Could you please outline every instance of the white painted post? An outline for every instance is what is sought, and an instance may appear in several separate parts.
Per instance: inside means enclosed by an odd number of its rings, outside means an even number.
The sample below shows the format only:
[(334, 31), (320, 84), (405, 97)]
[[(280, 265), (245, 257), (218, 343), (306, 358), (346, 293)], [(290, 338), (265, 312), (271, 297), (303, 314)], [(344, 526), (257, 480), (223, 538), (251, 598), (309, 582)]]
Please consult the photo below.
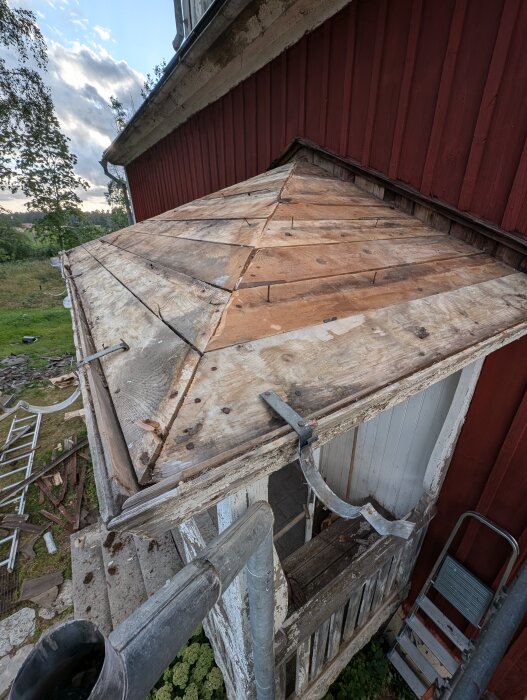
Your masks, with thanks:
[[(251, 635), (249, 617), (249, 602), (245, 572), (242, 572), (225, 591), (219, 604), (214, 607), (204, 624), (205, 630), (214, 648), (216, 661), (224, 675), (229, 700), (251, 700), (257, 696), (253, 673)], [(219, 533), (223, 531), (244, 514), (251, 504), (260, 500), (268, 501), (268, 481), (267, 477), (254, 483), (221, 501), (217, 506), (218, 526)], [(275, 585), (275, 632), (280, 629), (286, 616), (288, 603), (287, 584), (275, 550), (274, 551)], [(196, 522), (204, 518), (196, 518), (188, 521), (180, 526), (180, 532), (184, 543), (186, 556), (192, 557), (206, 545), (207, 540), (201, 523)]]
[(444, 422), (429, 459), (423, 480), (424, 489), (434, 501), (437, 498), (442, 484), (446, 475), (455, 446), (465, 420), (479, 377), (484, 360), (482, 358), (465, 367), (461, 372), (457, 387)]

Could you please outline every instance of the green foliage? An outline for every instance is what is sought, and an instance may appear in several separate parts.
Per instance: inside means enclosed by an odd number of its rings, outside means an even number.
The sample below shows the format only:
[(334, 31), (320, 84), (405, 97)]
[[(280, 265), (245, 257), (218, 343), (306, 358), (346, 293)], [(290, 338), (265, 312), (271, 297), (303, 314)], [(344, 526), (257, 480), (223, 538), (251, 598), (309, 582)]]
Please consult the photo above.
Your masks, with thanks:
[(141, 95), (143, 99), (147, 99), (150, 93), (161, 78), (162, 77), (167, 65), (164, 59), (159, 64), (155, 65), (153, 71), (153, 76), (149, 73), (146, 74), (146, 79), (141, 90)]
[(107, 231), (103, 231), (98, 227), (93, 225), (85, 215), (78, 210), (74, 209), (62, 210), (59, 205), (56, 209), (48, 212), (40, 219), (36, 223), (34, 228), (37, 236), (41, 239), (61, 250), (68, 249), (103, 235)]
[(0, 221), (0, 263), (15, 261), (26, 259), (48, 257), (54, 253), (53, 247), (35, 240), (34, 236), (29, 232), (16, 228), (11, 224)]
[(146, 700), (175, 700), (180, 698), (184, 700), (226, 700), (223, 678), (220, 669), (215, 665), (212, 649), (200, 627), (192, 637), (189, 644), (182, 649), (171, 666), (164, 673), (156, 687), (150, 693)]
[[(66, 177), (77, 160), (69, 152), (66, 139), (60, 131), (49, 89), (45, 86), (40, 72), (47, 69), (47, 55), (45, 43), (32, 12), (22, 9), (12, 9), (5, 0), (0, 0), (0, 45), (7, 50), (9, 59), (0, 58), (0, 187), (15, 192), (21, 189), (27, 196), (37, 199), (41, 198), (42, 178), (54, 186), (58, 184), (64, 189), (61, 172), (50, 172), (53, 167), (66, 167)], [(74, 188), (86, 184), (73, 176)], [(72, 184), (67, 181), (66, 190)], [(40, 205), (34, 208), (41, 209)]]
[(414, 700), (414, 696), (390, 664), (386, 656), (389, 646), (386, 639), (379, 633), (361, 651), (357, 653), (330, 688), (323, 700)]
[(44, 213), (44, 218), (38, 222), (41, 235), (50, 243), (63, 247), (66, 226), (71, 224), (79, 213), (80, 199), (76, 190), (88, 188), (88, 183), (75, 174), (76, 156), (69, 151), (69, 139), (61, 132), (49, 89), (45, 86), (40, 71), (45, 71), (47, 67), (46, 47), (41, 33), (36, 24), (34, 15), (30, 11), (10, 8), (6, 0), (0, 0), (0, 46), (9, 50), (9, 62), (0, 57), (0, 189), (9, 189), (13, 194), (20, 190), (28, 199), (28, 207)]
[(124, 129), (131, 116), (131, 114), (127, 111), (122, 102), (112, 95), (110, 98), (110, 107), (113, 113), (116, 126), (119, 132)]

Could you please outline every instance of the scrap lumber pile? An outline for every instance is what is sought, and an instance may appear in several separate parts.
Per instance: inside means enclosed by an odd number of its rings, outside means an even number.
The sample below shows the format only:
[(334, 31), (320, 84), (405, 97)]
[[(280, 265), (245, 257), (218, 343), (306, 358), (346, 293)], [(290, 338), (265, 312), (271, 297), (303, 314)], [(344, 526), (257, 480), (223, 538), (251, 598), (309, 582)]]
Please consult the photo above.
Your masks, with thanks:
[[(64, 440), (63, 446), (65, 457), (60, 462), (55, 469), (41, 476), (35, 481), (39, 491), (39, 502), (43, 507), (39, 510), (42, 516), (53, 523), (63, 526), (70, 534), (80, 529), (82, 516), (88, 515), (82, 511), (82, 505), (86, 476), (87, 461), (89, 461), (89, 455), (84, 452), (80, 451), (86, 442), (78, 443), (76, 435)], [(52, 464), (58, 461), (55, 450), (52, 456)], [(80, 457), (80, 465), (77, 458)]]

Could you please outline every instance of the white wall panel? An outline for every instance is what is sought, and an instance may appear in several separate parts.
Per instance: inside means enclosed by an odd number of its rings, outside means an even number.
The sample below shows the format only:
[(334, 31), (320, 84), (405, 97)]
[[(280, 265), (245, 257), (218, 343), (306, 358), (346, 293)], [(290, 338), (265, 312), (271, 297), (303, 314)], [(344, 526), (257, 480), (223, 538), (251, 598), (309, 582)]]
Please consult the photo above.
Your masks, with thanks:
[(414, 507), (423, 491), (423, 478), (431, 455), (451, 404), (460, 376), (459, 372), (432, 386), (323, 446), (320, 451), (320, 468), (329, 485), (338, 495), (352, 503), (361, 503), (366, 499), (372, 497), (397, 517), (403, 516)]

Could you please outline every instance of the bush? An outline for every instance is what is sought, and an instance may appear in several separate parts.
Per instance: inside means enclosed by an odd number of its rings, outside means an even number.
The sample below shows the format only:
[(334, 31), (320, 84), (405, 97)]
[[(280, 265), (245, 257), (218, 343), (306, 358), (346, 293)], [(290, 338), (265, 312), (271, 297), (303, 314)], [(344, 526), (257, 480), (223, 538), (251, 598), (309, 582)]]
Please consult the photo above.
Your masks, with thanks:
[(190, 643), (181, 650), (172, 664), (165, 671), (161, 679), (145, 700), (173, 700), (181, 698), (183, 700), (225, 700), (226, 697), (223, 678), (220, 669), (215, 665), (212, 649), (201, 627), (191, 637)]
[(0, 223), (0, 262), (7, 262), (48, 257), (56, 252), (52, 246), (35, 241), (31, 232), (19, 230), (8, 224)]
[(416, 700), (414, 696), (387, 659), (386, 654), (390, 647), (383, 634), (377, 634), (361, 651), (357, 653), (330, 688), (323, 700)]

